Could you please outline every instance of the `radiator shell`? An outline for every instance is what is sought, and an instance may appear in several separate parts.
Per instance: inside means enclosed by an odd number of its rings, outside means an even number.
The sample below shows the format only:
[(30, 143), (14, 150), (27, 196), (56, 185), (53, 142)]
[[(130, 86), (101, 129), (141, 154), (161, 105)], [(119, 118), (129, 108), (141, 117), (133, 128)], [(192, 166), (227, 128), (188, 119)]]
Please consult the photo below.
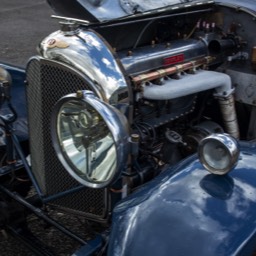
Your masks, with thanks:
[[(83, 89), (95, 91), (96, 95), (99, 94), (93, 87), (87, 77), (74, 69), (64, 64), (39, 57), (34, 57), (29, 62), (27, 66), (27, 95), (28, 117), (30, 140), (31, 164), (33, 174), (44, 196), (48, 197), (79, 186), (78, 182), (73, 179), (67, 172), (62, 165), (59, 160), (52, 145), (50, 121), (53, 108), (56, 102), (63, 96), (77, 91)], [(83, 190), (66, 196), (53, 201), (50, 204), (56, 207), (64, 209), (97, 221), (102, 221), (107, 218), (110, 205), (110, 195), (107, 189), (92, 189), (86, 188)]]

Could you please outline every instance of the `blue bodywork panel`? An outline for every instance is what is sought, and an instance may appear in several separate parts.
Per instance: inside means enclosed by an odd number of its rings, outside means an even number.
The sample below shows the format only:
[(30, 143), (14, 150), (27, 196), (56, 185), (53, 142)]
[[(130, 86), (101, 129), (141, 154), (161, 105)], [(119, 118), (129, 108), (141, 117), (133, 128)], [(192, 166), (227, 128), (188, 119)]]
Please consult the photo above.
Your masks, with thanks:
[[(12, 66), (5, 64), (0, 64), (0, 68), (1, 67), (7, 70), (10, 74), (12, 78), (11, 93), (11, 100), (12, 104), (18, 115), (18, 117), (16, 121), (15, 121), (13, 125), (15, 130), (16, 135), (18, 136), (19, 140), (24, 141), (28, 139), (28, 135), (27, 114), (26, 96), (25, 85), (25, 81), (26, 77), (25, 70), (18, 67)], [(9, 109), (5, 103), (1, 108), (1, 115), (5, 115), (10, 113)], [(0, 144), (5, 143), (1, 141), (1, 143)]]
[(190, 157), (174, 168), (168, 169), (153, 181), (147, 184), (117, 206), (114, 211), (113, 223), (108, 254), (121, 256), (128, 255), (132, 256), (191, 255), (201, 256), (232, 255), (250, 255), (254, 248), (256, 233), (256, 168), (255, 164), (256, 148), (255, 144), (243, 143), (239, 163), (232, 172), (224, 176), (216, 176), (207, 172), (195, 156)]

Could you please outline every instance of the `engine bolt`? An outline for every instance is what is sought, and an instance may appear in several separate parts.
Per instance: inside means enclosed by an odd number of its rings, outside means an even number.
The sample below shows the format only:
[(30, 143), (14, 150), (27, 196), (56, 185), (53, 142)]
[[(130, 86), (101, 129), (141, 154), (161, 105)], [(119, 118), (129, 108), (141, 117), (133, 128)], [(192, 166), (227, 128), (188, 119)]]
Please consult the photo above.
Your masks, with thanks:
[(140, 136), (137, 134), (131, 134), (131, 141), (134, 142), (139, 142), (139, 140)]
[(128, 51), (127, 56), (132, 56), (133, 54), (133, 52), (132, 51)]
[(80, 90), (79, 89), (76, 93), (76, 97), (79, 98), (83, 98), (83, 92)]

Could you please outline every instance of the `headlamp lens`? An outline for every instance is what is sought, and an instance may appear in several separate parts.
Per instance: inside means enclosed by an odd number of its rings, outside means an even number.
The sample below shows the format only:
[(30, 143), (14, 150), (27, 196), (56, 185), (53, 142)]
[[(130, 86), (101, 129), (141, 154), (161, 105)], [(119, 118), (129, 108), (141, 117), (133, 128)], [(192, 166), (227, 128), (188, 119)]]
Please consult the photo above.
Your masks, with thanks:
[(103, 188), (114, 182), (121, 173), (122, 169), (126, 165), (129, 151), (128, 137), (129, 137), (127, 121), (124, 115), (114, 107), (102, 101), (89, 91), (83, 91), (82, 94), (73, 94), (67, 95), (59, 100), (56, 104), (52, 116), (52, 135), (53, 145), (56, 151), (58, 157), (61, 162), (70, 175), (80, 183), (88, 187), (95, 188)]
[(209, 141), (203, 148), (203, 153), (205, 160), (208, 164), (210, 166), (215, 169), (226, 169), (230, 162), (229, 155), (226, 148), (218, 141)]
[(200, 142), (198, 152), (200, 161), (209, 172), (220, 175), (223, 175), (230, 171), (237, 163), (239, 155), (239, 151), (237, 141), (232, 137), (226, 134), (214, 134), (207, 137)]
[(107, 181), (110, 177), (116, 167), (116, 150), (113, 138), (106, 124), (98, 112), (88, 104), (84, 102), (79, 103), (78, 101), (69, 101), (64, 103), (59, 112), (57, 128), (58, 132), (58, 138), (64, 153), (77, 174), (82, 178), (92, 182), (99, 183)]

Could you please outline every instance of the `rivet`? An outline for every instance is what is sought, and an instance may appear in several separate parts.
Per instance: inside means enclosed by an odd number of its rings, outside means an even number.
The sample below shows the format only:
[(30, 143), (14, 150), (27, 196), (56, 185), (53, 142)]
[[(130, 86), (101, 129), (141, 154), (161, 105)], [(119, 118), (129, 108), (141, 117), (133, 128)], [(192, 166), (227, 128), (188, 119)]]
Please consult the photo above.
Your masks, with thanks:
[(132, 56), (133, 54), (133, 52), (132, 51), (128, 51), (127, 54), (127, 56)]

